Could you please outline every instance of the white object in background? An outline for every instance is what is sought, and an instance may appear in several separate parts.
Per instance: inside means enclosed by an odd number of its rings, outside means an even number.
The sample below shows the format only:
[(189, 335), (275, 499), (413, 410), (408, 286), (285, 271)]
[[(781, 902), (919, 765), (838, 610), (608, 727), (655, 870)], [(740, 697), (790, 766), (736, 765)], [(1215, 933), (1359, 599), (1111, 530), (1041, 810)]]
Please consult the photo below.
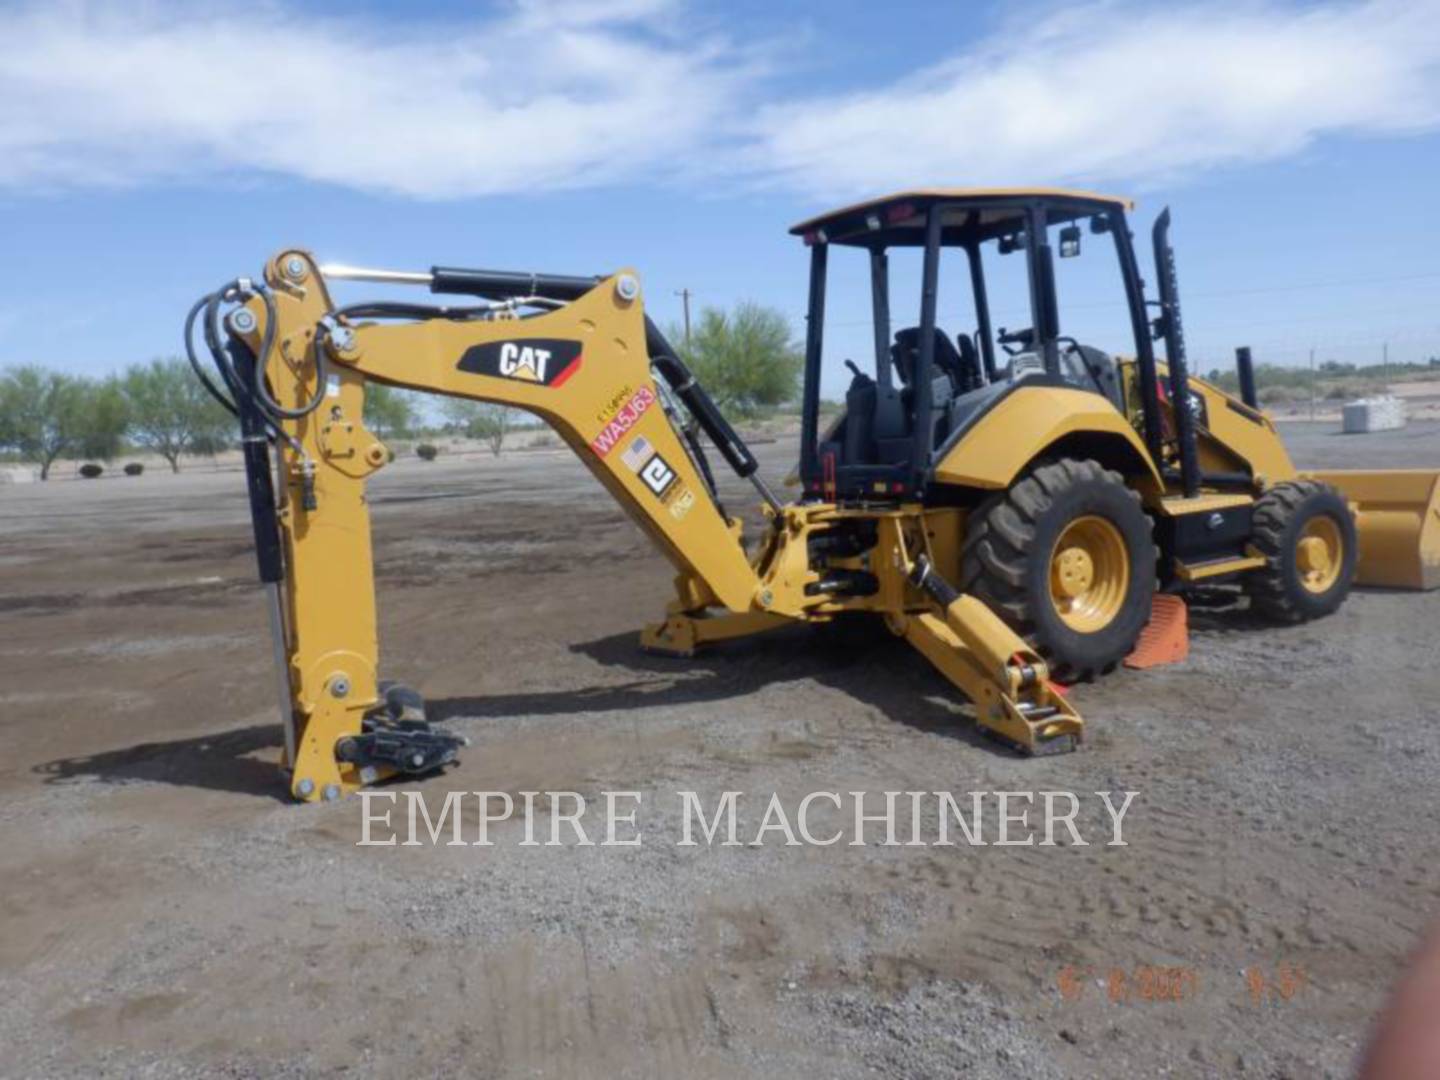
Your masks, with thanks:
[(1366, 433), (1404, 428), (1407, 421), (1405, 400), (1391, 396), (1384, 396), (1359, 400), (1343, 405), (1343, 429), (1345, 433)]
[(37, 478), (36, 471), (32, 468), (24, 466), (5, 466), (0, 468), (0, 485), (20, 483), (28, 483), (35, 482)]

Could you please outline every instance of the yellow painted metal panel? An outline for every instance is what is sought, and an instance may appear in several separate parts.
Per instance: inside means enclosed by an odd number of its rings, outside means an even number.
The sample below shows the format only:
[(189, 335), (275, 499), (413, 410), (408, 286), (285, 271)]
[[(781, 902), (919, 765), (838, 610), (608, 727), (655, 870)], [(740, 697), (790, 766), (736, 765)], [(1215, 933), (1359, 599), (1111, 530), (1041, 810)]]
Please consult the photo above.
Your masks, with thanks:
[(1192, 498), (1180, 496), (1166, 497), (1157, 501), (1155, 508), (1163, 515), (1169, 517), (1177, 517), (1195, 513), (1211, 512), (1245, 505), (1254, 502), (1254, 496), (1242, 493), (1203, 493)]
[(1303, 475), (1336, 486), (1355, 507), (1360, 546), (1356, 580), (1359, 584), (1415, 589), (1440, 588), (1440, 470), (1385, 470), (1377, 471), (1335, 470), (1310, 472)]
[(947, 483), (989, 489), (1005, 489), (1036, 456), (1052, 443), (1068, 435), (1087, 433), (1124, 442), (1144, 461), (1145, 474), (1157, 489), (1162, 483), (1135, 430), (1106, 399), (1084, 390), (1045, 386), (1020, 386), (984, 415), (936, 467), (936, 480)]
[[(1240, 459), (1265, 486), (1294, 478), (1296, 470), (1273, 422), (1262, 413), (1258, 413), (1204, 380), (1192, 377), (1190, 385), (1193, 391), (1202, 395), (1206, 402), (1207, 426), (1199, 432), (1203, 467), (1221, 470), (1234, 467), (1224, 459)], [(1218, 460), (1211, 462), (1203, 460), (1211, 454)], [(1161, 374), (1168, 374), (1168, 368), (1161, 364)]]
[[(614, 280), (631, 271), (622, 271), (563, 308), (531, 318), (363, 325), (355, 331), (357, 369), (385, 383), (525, 408), (546, 420), (629, 514), (681, 571), (700, 579), (732, 611), (749, 611), (758, 585), (743, 548), (713, 500), (666, 415), (650, 367), (641, 301), (620, 296)], [(486, 350), (529, 343), (579, 343), (580, 352), (568, 361), (562, 382), (547, 367), (536, 380), (503, 373), (493, 364), (462, 360)], [(557, 354), (551, 364), (567, 359)]]
[(1195, 581), (1260, 568), (1268, 561), (1262, 556), (1246, 556), (1232, 559), (1223, 559), (1208, 563), (1186, 564), (1177, 560), (1175, 564), (1176, 574), (1182, 581)]

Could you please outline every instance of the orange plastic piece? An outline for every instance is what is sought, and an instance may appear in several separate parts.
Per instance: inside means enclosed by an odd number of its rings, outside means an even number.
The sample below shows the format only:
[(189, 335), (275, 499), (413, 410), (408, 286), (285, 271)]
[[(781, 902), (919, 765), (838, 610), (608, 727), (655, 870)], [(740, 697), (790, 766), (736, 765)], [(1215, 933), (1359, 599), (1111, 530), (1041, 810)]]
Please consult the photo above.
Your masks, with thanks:
[(1152, 610), (1149, 622), (1143, 629), (1132, 653), (1124, 659), (1124, 665), (1129, 668), (1142, 669), (1184, 661), (1188, 657), (1189, 649), (1187, 606), (1180, 597), (1168, 594), (1156, 594), (1152, 600)]

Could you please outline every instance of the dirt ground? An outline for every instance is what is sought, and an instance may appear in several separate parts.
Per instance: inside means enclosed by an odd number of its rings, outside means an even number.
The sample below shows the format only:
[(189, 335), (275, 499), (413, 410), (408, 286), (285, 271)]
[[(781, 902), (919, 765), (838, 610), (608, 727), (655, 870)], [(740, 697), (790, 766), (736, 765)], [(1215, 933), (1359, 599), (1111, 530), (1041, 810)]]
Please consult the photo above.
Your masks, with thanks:
[[(803, 629), (732, 645), (689, 663), (642, 655), (634, 631), (664, 607), (672, 572), (576, 461), (560, 451), (394, 464), (373, 483), (384, 671), (424, 690), (445, 725), (473, 739), (456, 770), (393, 790), (642, 791), (641, 847), (519, 847), (519, 821), (494, 826), (495, 847), (360, 847), (360, 800), (300, 808), (283, 798), (269, 651), (238, 472), (200, 472), (0, 488), (0, 806), (0, 1073), (7, 1075), (943, 1076), (1346, 1076), (1399, 965), (1440, 903), (1436, 706), (1440, 596), (1359, 590), (1336, 617), (1276, 630), (1215, 591), (1197, 599), (1190, 662), (1150, 673), (1123, 672), (1073, 691), (1090, 736), (1077, 755), (1025, 761), (976, 736), (946, 684), (901, 642), (834, 642)], [(1059, 791), (1080, 792), (1089, 847), (679, 847), (679, 791), (741, 790), (742, 837), (751, 836), (772, 791), (791, 809), (810, 791)], [(1342, 438), (1328, 425), (1287, 424), (1284, 434), (1302, 465), (1429, 465), (1440, 463), (1440, 423), (1380, 435)], [(1125, 822), (1126, 847), (1109, 847), (1091, 792), (1138, 790)], [(758, 447), (771, 477), (783, 476), (790, 446)]]

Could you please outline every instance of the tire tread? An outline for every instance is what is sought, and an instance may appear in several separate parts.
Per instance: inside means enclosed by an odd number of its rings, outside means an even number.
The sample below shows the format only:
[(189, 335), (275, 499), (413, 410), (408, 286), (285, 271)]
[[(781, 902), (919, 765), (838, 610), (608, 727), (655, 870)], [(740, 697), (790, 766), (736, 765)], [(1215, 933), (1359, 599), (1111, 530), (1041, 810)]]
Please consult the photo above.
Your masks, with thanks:
[[(1037, 533), (1037, 521), (1063, 492), (1087, 483), (1104, 483), (1124, 490), (1139, 508), (1140, 498), (1119, 473), (1088, 459), (1061, 458), (1039, 464), (1007, 490), (991, 496), (970, 516), (962, 549), (960, 588), (985, 602), (1053, 664), (1053, 653), (1036, 635), (1037, 626), (1032, 605), (1036, 600), (1025, 587), (1030, 557), (1027, 552)], [(1069, 680), (1085, 680), (1114, 668), (1119, 661), (1080, 667), (1064, 663), (1055, 664), (1051, 674)], [(1134, 647), (1134, 639), (1126, 643), (1126, 654)], [(1137, 639), (1144, 621), (1134, 634)]]

